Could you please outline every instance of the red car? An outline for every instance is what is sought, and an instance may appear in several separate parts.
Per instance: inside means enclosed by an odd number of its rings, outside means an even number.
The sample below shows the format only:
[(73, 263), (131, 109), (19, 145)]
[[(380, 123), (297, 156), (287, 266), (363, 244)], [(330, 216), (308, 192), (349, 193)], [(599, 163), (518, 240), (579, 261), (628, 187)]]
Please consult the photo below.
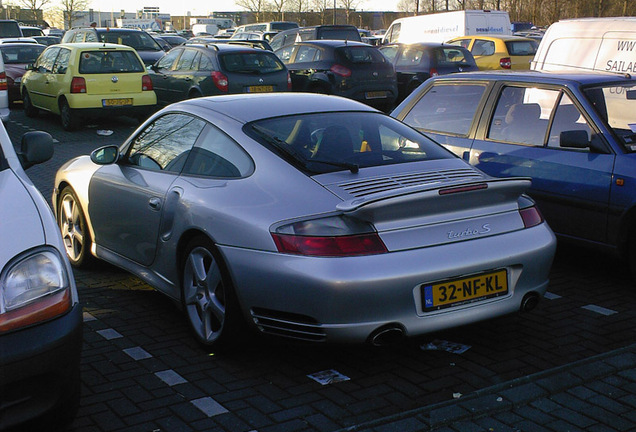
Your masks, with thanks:
[(33, 43), (11, 43), (9, 44), (0, 44), (0, 48), (5, 66), (7, 80), (9, 103), (11, 105), (16, 101), (21, 101), (20, 86), (22, 77), (26, 71), (26, 66), (34, 64), (37, 59), (46, 46)]

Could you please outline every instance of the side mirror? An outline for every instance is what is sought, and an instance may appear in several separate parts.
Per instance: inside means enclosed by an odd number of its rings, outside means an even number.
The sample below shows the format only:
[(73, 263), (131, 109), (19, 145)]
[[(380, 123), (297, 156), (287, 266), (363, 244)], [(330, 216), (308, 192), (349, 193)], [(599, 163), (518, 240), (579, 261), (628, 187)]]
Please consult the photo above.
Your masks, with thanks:
[(54, 151), (53, 144), (53, 140), (50, 134), (42, 131), (31, 131), (26, 133), (22, 136), (21, 143), (21, 149), (17, 154), (23, 169), (27, 169), (34, 165), (45, 162), (52, 158)]
[(95, 150), (91, 153), (90, 158), (92, 162), (101, 165), (106, 165), (114, 163), (118, 160), (119, 156), (119, 151), (118, 147), (114, 145), (110, 145), (99, 148)]
[(606, 151), (603, 147), (594, 142), (589, 139), (587, 131), (583, 130), (572, 130), (568, 131), (562, 131), (560, 134), (560, 147), (567, 148), (585, 149), (588, 148), (592, 151), (596, 153), (605, 153)]

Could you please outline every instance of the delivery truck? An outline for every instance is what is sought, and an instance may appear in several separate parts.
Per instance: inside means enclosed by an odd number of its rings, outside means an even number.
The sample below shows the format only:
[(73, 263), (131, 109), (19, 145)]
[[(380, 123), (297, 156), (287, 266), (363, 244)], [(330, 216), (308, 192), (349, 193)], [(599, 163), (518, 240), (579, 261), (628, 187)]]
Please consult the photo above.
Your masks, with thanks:
[(504, 11), (480, 10), (463, 10), (422, 15), (397, 19), (393, 21), (384, 36), (382, 43), (444, 42), (456, 37), (470, 35), (512, 35), (511, 24), (508, 12)]

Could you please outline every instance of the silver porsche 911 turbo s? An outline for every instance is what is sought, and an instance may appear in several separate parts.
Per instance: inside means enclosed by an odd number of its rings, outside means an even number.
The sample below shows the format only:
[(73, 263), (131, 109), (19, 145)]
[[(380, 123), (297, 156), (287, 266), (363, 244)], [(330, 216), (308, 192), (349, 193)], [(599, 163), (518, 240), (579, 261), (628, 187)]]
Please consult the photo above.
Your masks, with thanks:
[(489, 177), (408, 126), (365, 105), (343, 98), (316, 94), (284, 93), (260, 95), (234, 95), (192, 99), (169, 106), (152, 116), (120, 146), (108, 146), (67, 162), (57, 173), (52, 200), (70, 261), (78, 267), (96, 257), (125, 269), (182, 304), (197, 340), (209, 346), (234, 342), (246, 325), (261, 332), (312, 341), (388, 343), (397, 339), (471, 323), (534, 307), (546, 290), (556, 239), (530, 198), (523, 194), (530, 184), (528, 179), (497, 179)]

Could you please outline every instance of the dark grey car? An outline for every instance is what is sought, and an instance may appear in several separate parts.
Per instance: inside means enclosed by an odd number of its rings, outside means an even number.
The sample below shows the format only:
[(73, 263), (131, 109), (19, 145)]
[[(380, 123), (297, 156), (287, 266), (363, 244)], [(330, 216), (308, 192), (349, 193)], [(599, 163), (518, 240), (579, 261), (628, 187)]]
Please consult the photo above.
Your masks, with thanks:
[(242, 45), (220, 44), (188, 45), (173, 48), (149, 70), (159, 105), (166, 105), (189, 98), (225, 94), (274, 92), (291, 90), (291, 82), (286, 66), (270, 51), (248, 47)]

